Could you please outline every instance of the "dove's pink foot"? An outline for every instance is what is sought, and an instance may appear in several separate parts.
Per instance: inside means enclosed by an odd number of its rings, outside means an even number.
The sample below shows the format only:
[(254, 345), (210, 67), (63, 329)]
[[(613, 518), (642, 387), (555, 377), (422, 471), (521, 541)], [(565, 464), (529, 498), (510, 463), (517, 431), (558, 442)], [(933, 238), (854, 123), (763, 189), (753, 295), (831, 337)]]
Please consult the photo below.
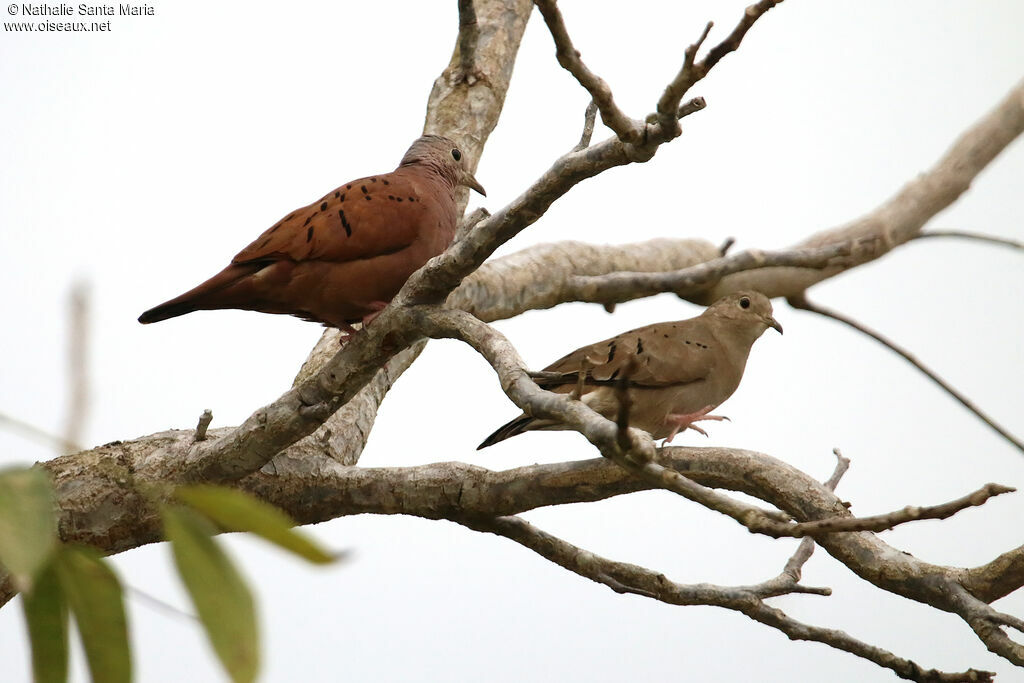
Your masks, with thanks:
[[(362, 318), (361, 322), (362, 328), (366, 328), (381, 312), (387, 306), (388, 302), (381, 302), (372, 302), (368, 305), (373, 311)], [(343, 344), (348, 342), (352, 335), (359, 331), (347, 323), (344, 327), (340, 328), (341, 334), (338, 341)]]
[(716, 406), (707, 405), (702, 409), (693, 413), (687, 414), (668, 414), (665, 419), (666, 423), (672, 425), (673, 429), (665, 439), (665, 443), (669, 443), (679, 432), (688, 429), (696, 431), (706, 436), (708, 435), (703, 429), (693, 423), (703, 420), (711, 420), (720, 421), (730, 419), (725, 416), (709, 415), (710, 411)]
[(362, 318), (362, 324), (363, 328), (367, 327), (383, 310), (388, 304), (388, 302), (376, 301), (378, 302), (372, 302), (368, 305), (373, 310), (367, 315)]
[(343, 345), (347, 343), (352, 336), (358, 331), (350, 325), (344, 323), (344, 326), (339, 328), (340, 333), (339, 338), (339, 344)]

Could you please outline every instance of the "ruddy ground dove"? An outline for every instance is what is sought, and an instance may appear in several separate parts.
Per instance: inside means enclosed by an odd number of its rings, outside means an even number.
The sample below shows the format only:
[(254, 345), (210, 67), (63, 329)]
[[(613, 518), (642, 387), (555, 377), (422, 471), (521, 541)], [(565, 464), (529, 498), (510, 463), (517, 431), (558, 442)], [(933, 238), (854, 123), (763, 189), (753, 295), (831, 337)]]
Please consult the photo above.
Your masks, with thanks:
[[(653, 438), (671, 440), (678, 432), (688, 428), (707, 434), (694, 422), (727, 419), (709, 413), (734, 393), (740, 383), (752, 345), (769, 326), (782, 333), (782, 326), (775, 320), (769, 299), (759, 292), (738, 292), (720, 299), (698, 316), (687, 320), (658, 323), (626, 332), (609, 339), (576, 350), (547, 367), (538, 386), (559, 393), (574, 393), (592, 409), (609, 419), (615, 419), (619, 408), (616, 386), (622, 375), (628, 373), (627, 383), (632, 405), (629, 415), (629, 424), (649, 432)], [(526, 431), (568, 429), (564, 425), (524, 414), (499, 428), (477, 447), (484, 448)]]
[(455, 143), (443, 136), (426, 135), (414, 141), (395, 171), (348, 182), (309, 205), (287, 215), (239, 253), (226, 268), (199, 286), (140, 315), (139, 322), (148, 324), (200, 310), (239, 309), (290, 315), (352, 332), (351, 322), (368, 323), (396, 294), (411, 274), (434, 256), (447, 249), (454, 237), (457, 223), (455, 189), (463, 184), (485, 195), (484, 189), (467, 169), (464, 156)]

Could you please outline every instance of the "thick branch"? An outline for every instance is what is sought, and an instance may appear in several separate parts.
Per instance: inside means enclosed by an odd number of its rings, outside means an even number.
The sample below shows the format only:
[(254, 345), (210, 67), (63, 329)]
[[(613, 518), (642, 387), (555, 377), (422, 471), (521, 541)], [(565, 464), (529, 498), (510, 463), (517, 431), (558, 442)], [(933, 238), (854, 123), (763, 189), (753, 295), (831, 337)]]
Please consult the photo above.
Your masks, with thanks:
[(503, 390), (527, 415), (561, 422), (584, 435), (603, 455), (652, 485), (669, 490), (734, 519), (754, 532), (776, 537), (818, 536), (839, 531), (882, 531), (917, 519), (944, 519), (966, 508), (984, 504), (991, 497), (1016, 490), (1009, 487), (992, 484), (952, 502), (929, 507), (908, 507), (894, 512), (863, 519), (851, 517), (846, 511), (832, 519), (802, 524), (790, 524), (787, 517), (751, 506), (718, 493), (656, 462), (653, 457), (653, 444), (648, 434), (634, 430), (624, 431), (625, 418), (617, 425), (571, 397), (542, 390), (536, 385), (515, 349), (498, 331), (464, 312), (438, 308), (422, 307), (411, 313), (417, 318), (417, 327), (432, 337), (453, 338), (466, 342), (485, 357), (499, 376)]
[[(651, 159), (659, 147), (677, 136), (677, 130), (665, 132), (656, 124), (646, 124), (641, 141), (625, 142), (616, 136), (584, 150), (564, 154), (524, 193), (477, 226), (471, 237), (458, 242), (411, 277), (394, 301), (394, 305), (441, 303), (463, 279), (475, 270), (500, 246), (540, 218), (555, 201), (580, 182), (615, 167), (631, 163), (642, 163)], [(543, 13), (545, 3), (554, 13), (555, 31), (564, 30), (554, 3), (542, 0), (537, 3)], [(600, 97), (592, 91), (593, 97), (604, 115)]]
[(448, 305), (467, 311), (485, 322), (510, 318), (529, 310), (547, 309), (569, 301), (580, 301), (579, 278), (606, 275), (624, 271), (657, 273), (680, 270), (714, 259), (718, 256), (718, 248), (707, 240), (659, 238), (645, 242), (613, 246), (596, 245), (572, 241), (542, 244), (487, 262), (464, 280), (448, 299)]
[(701, 299), (701, 293), (727, 275), (764, 268), (784, 268), (795, 267), (828, 270), (842, 269), (861, 261), (860, 255), (873, 249), (870, 242), (849, 242), (830, 245), (823, 247), (772, 252), (749, 250), (714, 259), (679, 270), (667, 272), (618, 272), (600, 276), (576, 276), (570, 279), (564, 291), (572, 300), (599, 303), (608, 305), (665, 292), (672, 292), (687, 299)]
[[(1024, 80), (1015, 86), (1001, 102), (966, 131), (933, 167), (910, 182), (885, 203), (866, 215), (846, 225), (819, 233), (797, 244), (796, 248), (812, 248), (862, 239), (875, 240), (876, 250), (867, 258), (876, 259), (916, 236), (928, 221), (959, 198), (969, 187), (978, 174), (1024, 131)], [(748, 272), (728, 276), (707, 292), (704, 303), (709, 303), (728, 293), (743, 289), (755, 289), (772, 297), (797, 295), (816, 283), (837, 273), (830, 271), (774, 269)]]

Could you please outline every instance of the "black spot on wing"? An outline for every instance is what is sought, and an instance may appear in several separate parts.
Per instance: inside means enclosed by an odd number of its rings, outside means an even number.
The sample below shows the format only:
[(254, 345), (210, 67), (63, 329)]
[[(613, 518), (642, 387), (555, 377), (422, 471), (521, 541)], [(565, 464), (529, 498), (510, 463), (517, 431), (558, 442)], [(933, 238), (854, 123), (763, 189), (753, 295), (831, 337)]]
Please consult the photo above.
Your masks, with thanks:
[(329, 202), (325, 201), (321, 203), (320, 207), (320, 211), (326, 211)]
[(636, 352), (638, 355), (643, 353), (643, 345), (642, 340), (638, 335), (637, 339), (636, 348)]
[(310, 226), (307, 231), (307, 235), (306, 239), (307, 243), (311, 241), (313, 236), (314, 230), (314, 226)]
[(611, 363), (615, 356), (617, 349), (616, 343), (612, 341), (609, 345), (609, 351), (606, 362)]
[(347, 220), (343, 210), (339, 208), (338, 213), (342, 226), (345, 231), (347, 236), (351, 236), (352, 232), (351, 227)]

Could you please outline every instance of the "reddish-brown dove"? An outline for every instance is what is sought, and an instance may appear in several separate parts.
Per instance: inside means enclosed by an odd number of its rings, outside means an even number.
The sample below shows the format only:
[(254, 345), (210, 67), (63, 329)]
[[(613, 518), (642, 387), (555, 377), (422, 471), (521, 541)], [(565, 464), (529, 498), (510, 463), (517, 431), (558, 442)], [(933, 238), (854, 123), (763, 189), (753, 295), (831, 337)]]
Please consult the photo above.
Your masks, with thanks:
[(290, 315), (352, 332), (351, 322), (368, 322), (392, 299), (412, 273), (451, 244), (457, 225), (455, 188), (464, 184), (484, 195), (484, 190), (465, 166), (464, 156), (454, 142), (442, 136), (427, 135), (415, 140), (394, 171), (348, 182), (311, 204), (288, 214), (233, 258), (230, 265), (199, 286), (140, 315), (139, 322), (148, 324), (200, 310), (239, 309)]
[[(689, 428), (705, 434), (695, 421), (727, 419), (710, 413), (735, 392), (740, 382), (752, 345), (769, 326), (782, 333), (782, 326), (775, 320), (770, 300), (759, 292), (739, 292), (720, 299), (698, 316), (687, 320), (658, 323), (626, 332), (609, 339), (576, 350), (547, 367), (537, 385), (558, 393), (574, 393), (592, 409), (609, 419), (615, 419), (619, 408), (616, 385), (621, 375), (628, 372), (628, 385), (632, 406), (629, 416), (629, 424), (650, 433), (653, 438), (671, 440), (678, 432)], [(477, 447), (484, 448), (526, 431), (568, 429), (564, 425), (524, 414), (497, 429)]]

